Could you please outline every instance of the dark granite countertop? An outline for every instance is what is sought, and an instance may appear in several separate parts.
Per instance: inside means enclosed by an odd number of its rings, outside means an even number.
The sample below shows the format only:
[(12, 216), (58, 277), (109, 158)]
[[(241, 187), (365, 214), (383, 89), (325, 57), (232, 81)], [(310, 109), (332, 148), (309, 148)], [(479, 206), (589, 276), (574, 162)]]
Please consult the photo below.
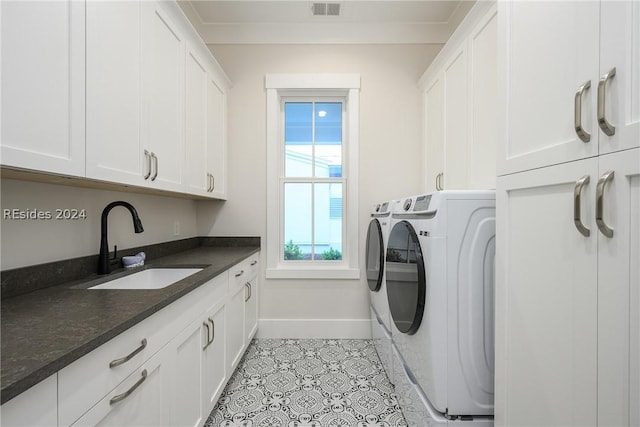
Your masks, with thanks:
[(158, 266), (203, 267), (203, 270), (163, 289), (149, 290), (87, 290), (88, 287), (134, 271), (119, 272), (107, 277), (95, 276), (17, 296), (1, 301), (1, 402), (4, 403), (78, 359), (151, 315), (259, 250), (259, 245), (227, 247), (203, 246), (159, 258), (148, 263), (146, 267)]

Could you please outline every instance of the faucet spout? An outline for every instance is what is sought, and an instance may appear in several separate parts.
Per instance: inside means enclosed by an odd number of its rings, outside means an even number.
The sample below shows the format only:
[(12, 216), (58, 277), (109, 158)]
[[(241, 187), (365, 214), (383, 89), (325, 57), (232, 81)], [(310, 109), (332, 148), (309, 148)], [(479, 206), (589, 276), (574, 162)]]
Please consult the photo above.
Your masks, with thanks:
[(127, 202), (123, 201), (115, 201), (108, 204), (103, 210), (101, 218), (101, 238), (99, 259), (98, 272), (101, 275), (110, 273), (109, 247), (107, 239), (107, 221), (110, 211), (117, 206), (121, 206), (128, 209), (132, 216), (134, 231), (136, 233), (140, 233), (144, 231), (142, 223), (135, 208)]

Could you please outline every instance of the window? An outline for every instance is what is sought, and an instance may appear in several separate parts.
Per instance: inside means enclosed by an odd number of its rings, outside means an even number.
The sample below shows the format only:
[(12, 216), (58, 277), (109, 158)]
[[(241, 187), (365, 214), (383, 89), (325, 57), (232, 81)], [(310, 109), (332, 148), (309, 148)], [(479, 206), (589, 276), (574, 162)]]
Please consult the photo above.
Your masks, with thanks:
[(267, 278), (358, 278), (357, 182), (358, 113), (359, 75), (268, 75), (266, 80), (267, 98)]

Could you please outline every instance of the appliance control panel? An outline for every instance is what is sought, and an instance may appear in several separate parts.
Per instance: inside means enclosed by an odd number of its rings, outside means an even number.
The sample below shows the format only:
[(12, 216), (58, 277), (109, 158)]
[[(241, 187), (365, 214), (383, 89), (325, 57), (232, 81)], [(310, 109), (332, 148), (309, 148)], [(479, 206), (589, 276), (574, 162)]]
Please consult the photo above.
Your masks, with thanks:
[(414, 213), (416, 211), (424, 211), (428, 210), (431, 200), (431, 195), (422, 195), (424, 196), (420, 196), (416, 197), (416, 200), (413, 209)]

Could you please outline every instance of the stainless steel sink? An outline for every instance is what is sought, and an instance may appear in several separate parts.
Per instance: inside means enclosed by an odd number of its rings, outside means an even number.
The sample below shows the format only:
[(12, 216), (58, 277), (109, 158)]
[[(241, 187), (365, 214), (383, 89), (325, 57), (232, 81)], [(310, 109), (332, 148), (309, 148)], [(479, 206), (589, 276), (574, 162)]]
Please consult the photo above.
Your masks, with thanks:
[(93, 290), (100, 289), (159, 289), (164, 288), (194, 274), (202, 271), (202, 268), (150, 268), (139, 272), (122, 277), (88, 288)]

